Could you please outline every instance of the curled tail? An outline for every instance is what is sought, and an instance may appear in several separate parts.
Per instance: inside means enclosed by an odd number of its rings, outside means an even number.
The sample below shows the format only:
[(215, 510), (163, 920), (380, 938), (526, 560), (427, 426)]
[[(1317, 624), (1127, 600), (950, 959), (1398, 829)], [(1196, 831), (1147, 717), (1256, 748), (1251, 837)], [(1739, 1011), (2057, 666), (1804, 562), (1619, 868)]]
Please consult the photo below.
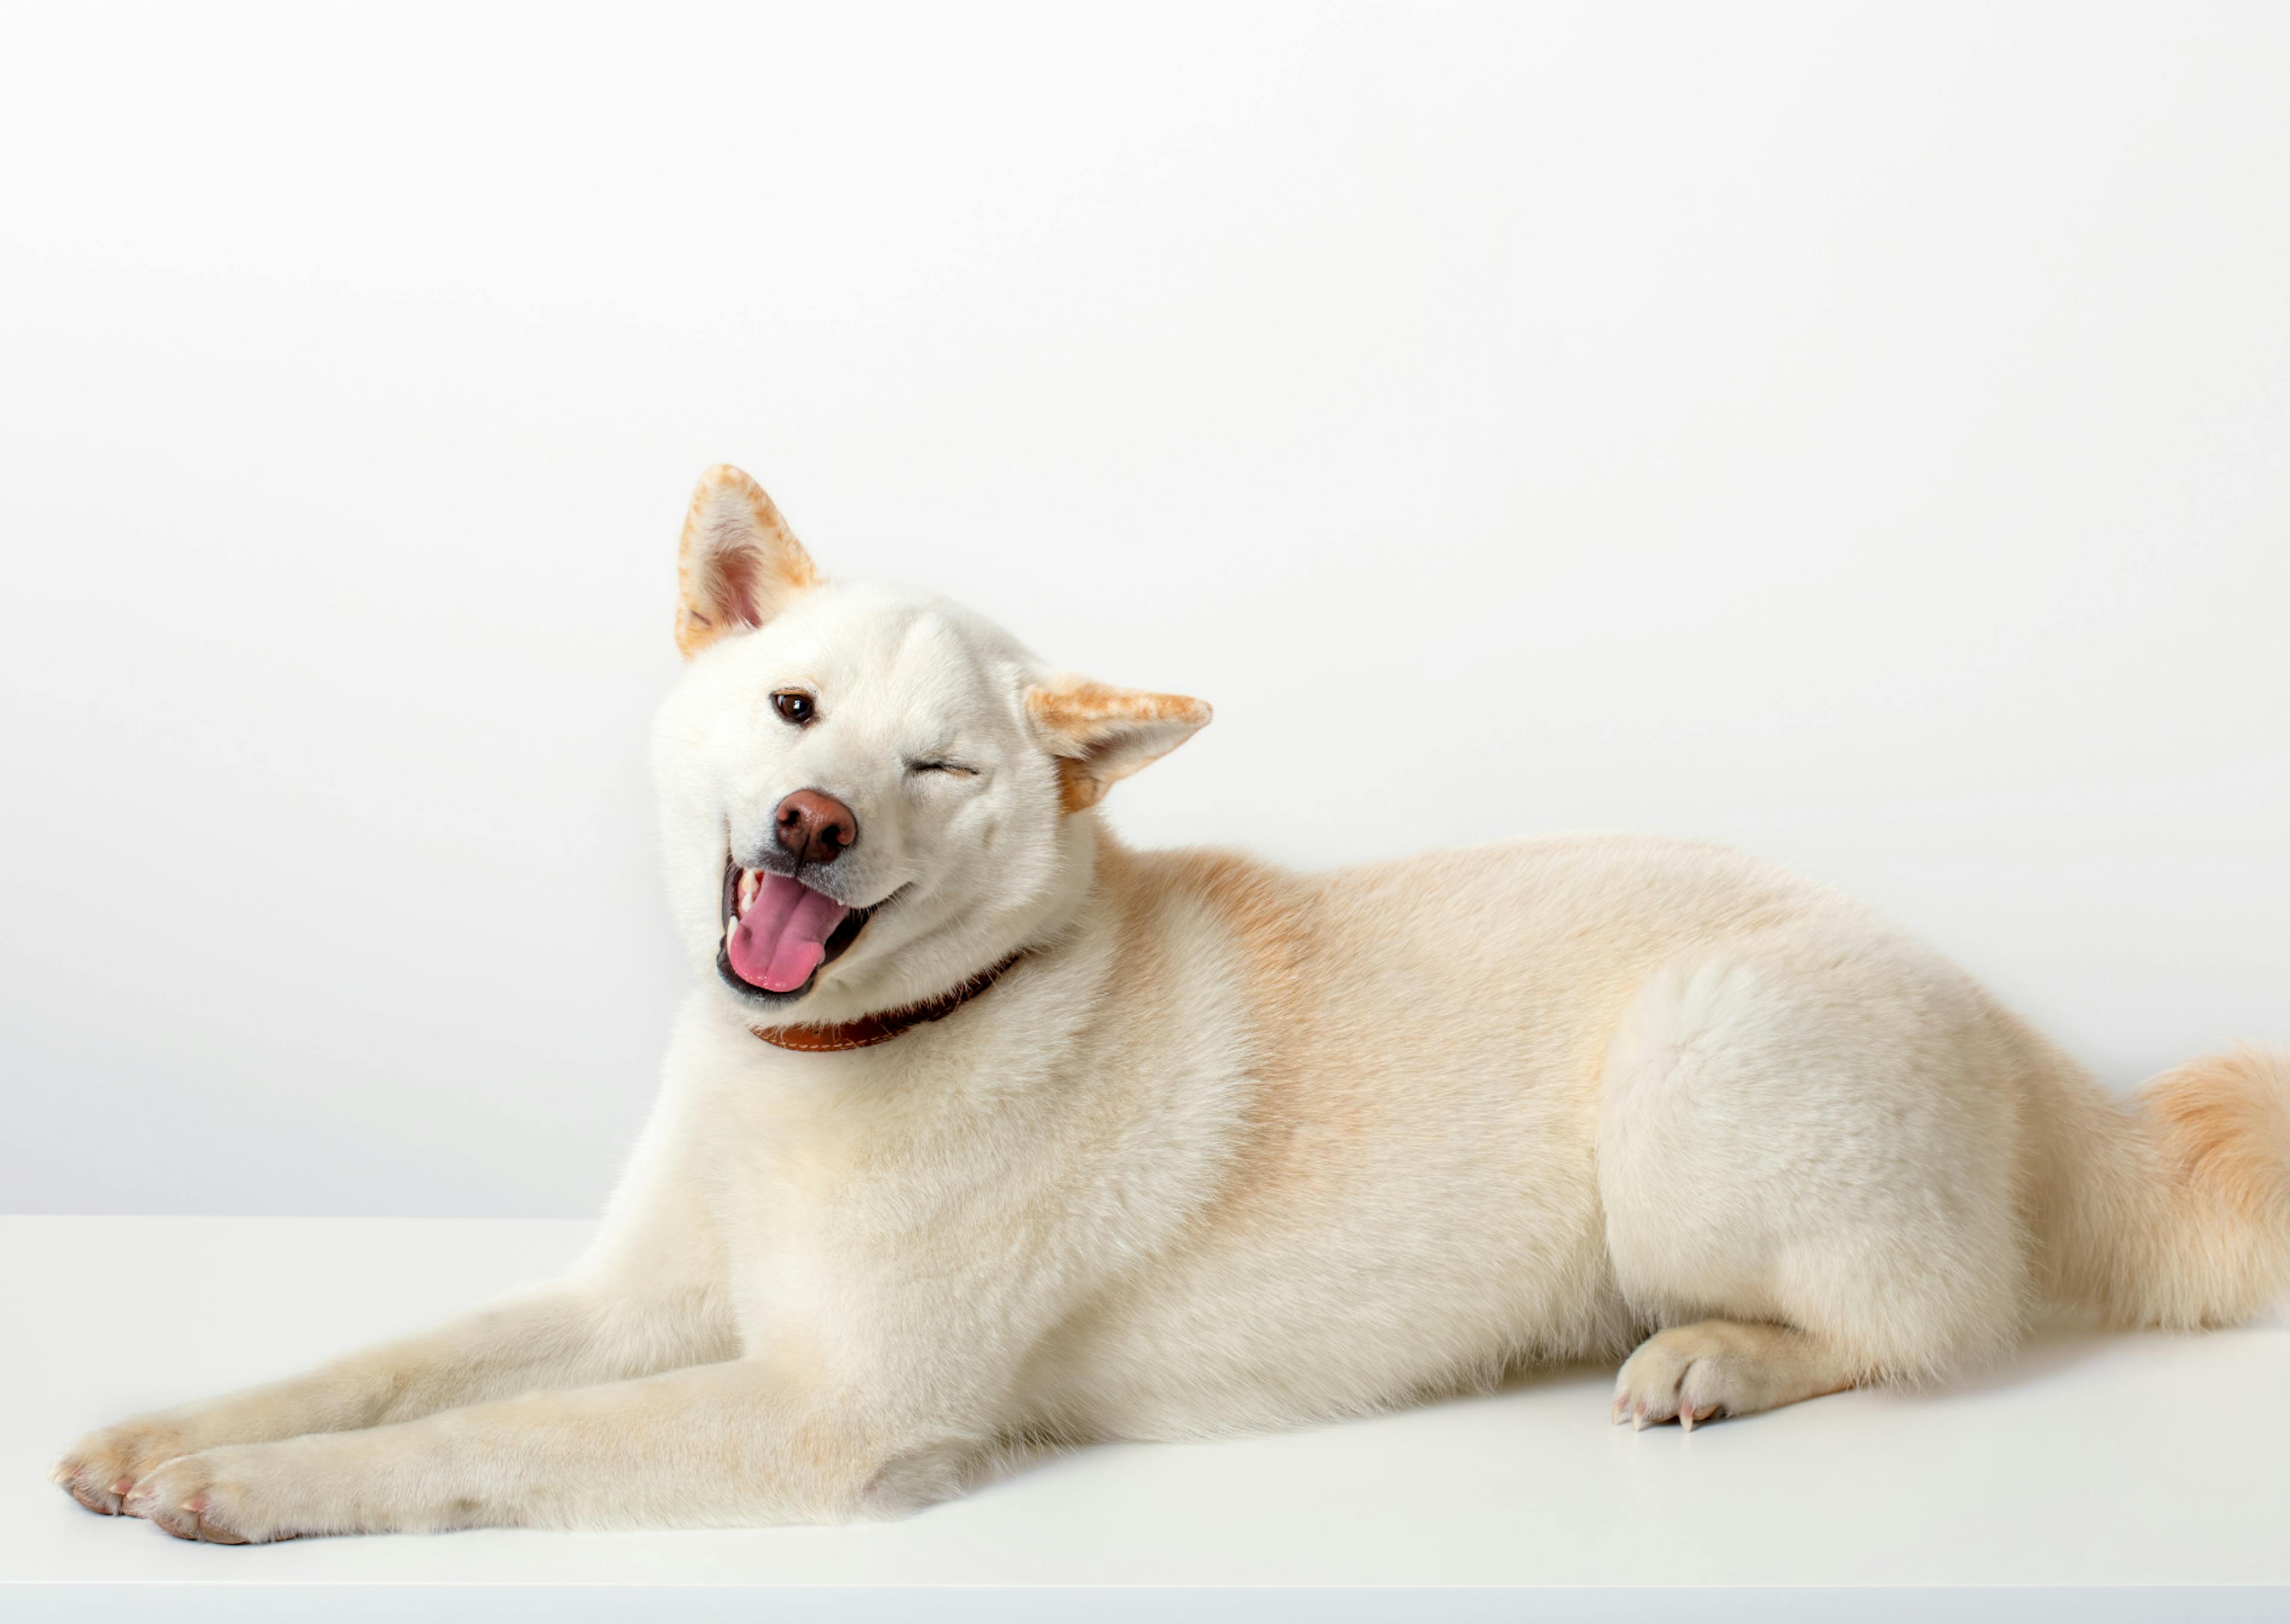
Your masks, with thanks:
[(2290, 1057), (2249, 1049), (2196, 1060), (2150, 1080), (2126, 1107), (2071, 1068), (2052, 1068), (2036, 1118), (2035, 1223), (2054, 1297), (2066, 1303), (2094, 1308), (2114, 1324), (2183, 1328), (2238, 1323), (2262, 1313), (2290, 1297)]

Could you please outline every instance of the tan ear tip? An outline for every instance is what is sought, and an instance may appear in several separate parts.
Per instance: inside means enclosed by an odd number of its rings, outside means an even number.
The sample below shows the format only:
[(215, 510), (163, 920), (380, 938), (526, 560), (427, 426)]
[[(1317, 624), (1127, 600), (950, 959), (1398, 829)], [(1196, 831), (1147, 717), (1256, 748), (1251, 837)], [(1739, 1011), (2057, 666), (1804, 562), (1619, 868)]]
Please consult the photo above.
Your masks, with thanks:
[(709, 466), (701, 475), (698, 483), (698, 489), (704, 492), (730, 484), (746, 490), (758, 489), (757, 482), (741, 468), (726, 461)]

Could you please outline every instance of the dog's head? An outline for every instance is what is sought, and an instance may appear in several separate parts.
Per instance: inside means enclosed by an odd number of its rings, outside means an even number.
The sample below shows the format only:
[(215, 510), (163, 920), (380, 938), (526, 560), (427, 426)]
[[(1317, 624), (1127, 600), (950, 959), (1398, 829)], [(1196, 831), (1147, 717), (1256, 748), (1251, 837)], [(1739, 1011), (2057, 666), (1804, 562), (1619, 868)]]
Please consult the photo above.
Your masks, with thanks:
[(1086, 814), (1112, 783), (1173, 748), (1209, 720), (1210, 708), (1197, 700), (1114, 688), (1045, 669), (1006, 633), (960, 606), (916, 592), (825, 580), (762, 489), (740, 469), (719, 466), (703, 476), (686, 517), (681, 545), (677, 637), (687, 667), (661, 714), (654, 741), (672, 907), (687, 947), (748, 1018), (765, 1024), (837, 1021), (928, 1001), (1043, 936), (1070, 913), (1088, 883), (1094, 844)]

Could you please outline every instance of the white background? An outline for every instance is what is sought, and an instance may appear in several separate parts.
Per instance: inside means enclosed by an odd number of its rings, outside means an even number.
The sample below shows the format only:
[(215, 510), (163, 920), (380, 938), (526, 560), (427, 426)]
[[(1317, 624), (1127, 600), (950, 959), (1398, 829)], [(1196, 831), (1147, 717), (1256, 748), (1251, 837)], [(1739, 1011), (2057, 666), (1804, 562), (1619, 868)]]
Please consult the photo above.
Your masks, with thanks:
[(1870, 7), (767, 9), (19, 9), (0, 60), (0, 1207), (52, 1212), (580, 1214), (596, 1207), (645, 1108), (681, 969), (658, 900), (645, 731), (671, 676), (672, 546), (692, 476), (719, 458), (758, 474), (829, 572), (919, 580), (973, 602), (1062, 662), (1213, 700), (1213, 728), (1114, 796), (1114, 819), (1140, 842), (1220, 841), (1315, 865), (1559, 826), (1624, 825), (1729, 837), (1859, 892), (1935, 940), (2121, 1084), (2222, 1039), (2290, 1035), (2290, 7)]

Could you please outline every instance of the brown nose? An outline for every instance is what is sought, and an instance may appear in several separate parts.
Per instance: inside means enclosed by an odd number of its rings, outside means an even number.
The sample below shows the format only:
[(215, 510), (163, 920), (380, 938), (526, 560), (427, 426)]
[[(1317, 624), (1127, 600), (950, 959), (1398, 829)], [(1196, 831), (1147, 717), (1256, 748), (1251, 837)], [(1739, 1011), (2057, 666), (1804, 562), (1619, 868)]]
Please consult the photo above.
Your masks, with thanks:
[(777, 842), (801, 864), (829, 864), (857, 840), (856, 817), (844, 803), (817, 791), (806, 788), (792, 792), (781, 802), (774, 814)]

